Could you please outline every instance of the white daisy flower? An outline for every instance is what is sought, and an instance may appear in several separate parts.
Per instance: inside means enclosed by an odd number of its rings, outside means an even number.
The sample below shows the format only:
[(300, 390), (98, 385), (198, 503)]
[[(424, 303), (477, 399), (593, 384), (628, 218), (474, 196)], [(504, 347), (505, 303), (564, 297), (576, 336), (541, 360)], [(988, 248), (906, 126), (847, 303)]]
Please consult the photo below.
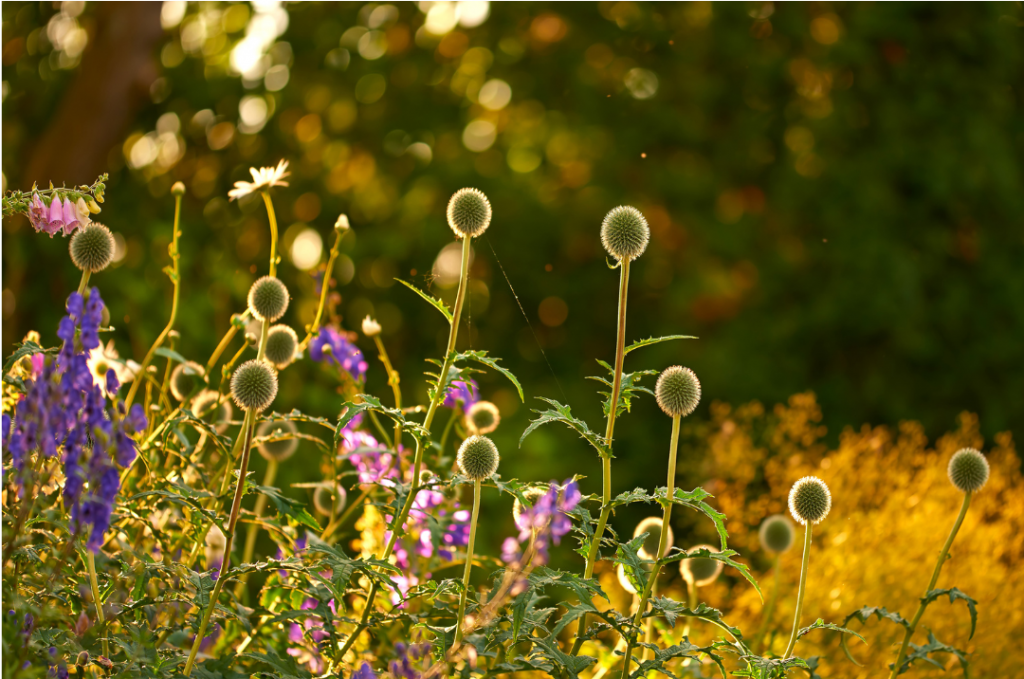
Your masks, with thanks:
[(239, 181), (234, 184), (235, 188), (228, 192), (230, 201), (241, 198), (256, 191), (276, 186), (289, 186), (288, 182), (281, 180), (291, 174), (287, 170), (289, 163), (285, 160), (281, 160), (276, 167), (250, 168), (254, 181), (250, 182)]

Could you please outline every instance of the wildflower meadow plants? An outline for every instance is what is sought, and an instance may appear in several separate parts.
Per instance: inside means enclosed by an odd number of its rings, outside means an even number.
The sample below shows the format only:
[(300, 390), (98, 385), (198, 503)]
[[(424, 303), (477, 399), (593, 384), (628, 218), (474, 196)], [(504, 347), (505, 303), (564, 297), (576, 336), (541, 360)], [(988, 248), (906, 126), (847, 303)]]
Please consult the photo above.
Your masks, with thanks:
[[(484, 193), (468, 187), (453, 193), (446, 219), (461, 247), (460, 279), (454, 306), (406, 283), (448, 323), (448, 346), (427, 374), (428, 402), (410, 404), (374, 317), (361, 320), (362, 346), (375, 351), (388, 376), (386, 385), (367, 384), (367, 360), (357, 335), (324, 317), (328, 278), (350, 224), (343, 214), (337, 221), (313, 322), (300, 332), (288, 322), (293, 295), (277, 275), (278, 230), (271, 191), (287, 189), (288, 162), (252, 171), (253, 182), (236, 182), (230, 200), (260, 194), (270, 230), (270, 258), (206, 362), (173, 349), (182, 282), (178, 266), (183, 185), (174, 186), (175, 210), (167, 274), (173, 287), (168, 322), (138, 364), (102, 346), (100, 336), (112, 330), (100, 288), (115, 245), (109, 229), (91, 220), (103, 201), (104, 177), (90, 186), (5, 195), (4, 214), (25, 213), (37, 231), (70, 237), (70, 260), (83, 272), (80, 287), (69, 292), (60, 326), (31, 332), (3, 364), (3, 676), (98, 675), (144, 677), (426, 677), (546, 674), (559, 679), (582, 677), (710, 676), (781, 677), (794, 670), (816, 677), (820, 658), (800, 656), (800, 639), (814, 630), (838, 632), (845, 648), (851, 620), (888, 619), (906, 630), (890, 668), (893, 677), (946, 652), (967, 666), (969, 654), (930, 636), (924, 647), (912, 644), (925, 607), (942, 597), (966, 602), (974, 625), (977, 601), (955, 587), (935, 589), (974, 493), (981, 492), (991, 470), (983, 453), (964, 448), (949, 460), (948, 476), (964, 500), (912, 620), (882, 608), (861, 608), (840, 624), (817, 621), (801, 628), (804, 601), (825, 595), (809, 586), (813, 527), (829, 515), (833, 499), (825, 480), (809, 475), (793, 483), (788, 506), (804, 537), (793, 621), (785, 650), (771, 643), (772, 615), (780, 595), (781, 555), (794, 547), (797, 530), (786, 515), (760, 516), (760, 545), (773, 558), (774, 583), (752, 638), (701, 598), (729, 566), (760, 598), (761, 589), (738, 551), (729, 547), (726, 519), (707, 490), (678, 488), (680, 431), (702, 399), (701, 381), (689, 367), (626, 370), (626, 358), (654, 343), (694, 338), (675, 334), (626, 343), (630, 271), (650, 243), (650, 230), (640, 210), (614, 207), (600, 226), (599, 236), (620, 278), (613, 363), (599, 362), (605, 433), (595, 431), (566, 405), (548, 398), (520, 438), (551, 422), (567, 426), (598, 454), (601, 470), (600, 494), (583, 494), (580, 478), (507, 480), (499, 472), (500, 453), (488, 435), (502, 425), (501, 410), (482, 395), (473, 375), (486, 368), (502, 374), (526, 397), (516, 377), (485, 351), (460, 349), (459, 336), (473, 239), (502, 224)], [(665, 486), (614, 493), (615, 427), (642, 395), (649, 395), (672, 422), (650, 436), (668, 438)], [(343, 386), (330, 419), (304, 414), (279, 401), (279, 383), (294, 363), (309, 358)], [(481, 553), (476, 539), (490, 518), (480, 514), (482, 493), (506, 494), (518, 533), (506, 537), (500, 555)], [(306, 503), (290, 498), (274, 485), (280, 465), (299, 458), (325, 472)], [(713, 529), (717, 544), (676, 545), (675, 508), (693, 510)], [(631, 538), (620, 538), (608, 523), (615, 510), (636, 503), (660, 505), (660, 513), (639, 523)], [(633, 603), (618, 611), (598, 576), (614, 568)], [(550, 568), (551, 549), (567, 549), (573, 536), (579, 569)], [(249, 473), (253, 448), (268, 462), (260, 483)], [(260, 554), (257, 537), (264, 530), (277, 549)], [(697, 627), (715, 634), (703, 645), (695, 641)], [(451, 410), (446, 425), (434, 427), (440, 410)], [(316, 452), (296, 452), (299, 440), (312, 443)], [(687, 596), (675, 596), (676, 569)], [(658, 374), (653, 391), (640, 382)]]

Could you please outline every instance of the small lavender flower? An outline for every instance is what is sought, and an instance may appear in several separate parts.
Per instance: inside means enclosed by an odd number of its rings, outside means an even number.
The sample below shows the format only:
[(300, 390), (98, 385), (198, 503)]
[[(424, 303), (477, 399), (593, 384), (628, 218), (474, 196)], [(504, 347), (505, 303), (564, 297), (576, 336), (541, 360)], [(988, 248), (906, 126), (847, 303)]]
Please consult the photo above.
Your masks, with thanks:
[[(532, 537), (535, 554), (534, 559), (537, 564), (547, 564), (549, 543), (560, 544), (560, 539), (572, 530), (572, 522), (567, 513), (576, 507), (582, 498), (576, 481), (569, 479), (564, 482), (561, 491), (558, 484), (552, 482), (547, 492), (543, 495), (529, 508), (522, 508), (517, 522), (520, 532), (518, 539), (520, 543), (528, 542)], [(511, 545), (505, 544), (503, 548), (503, 557), (512, 555)], [(512, 558), (505, 561), (510, 563)]]
[(330, 326), (325, 326), (320, 329), (319, 335), (312, 340), (309, 346), (310, 359), (319, 362), (331, 362), (351, 376), (354, 381), (361, 382), (364, 378), (368, 365), (358, 347), (347, 339), (344, 335), (335, 328)]
[(452, 382), (447, 391), (442, 405), (449, 408), (453, 408), (460, 407), (465, 410), (480, 400), (478, 384), (471, 378), (461, 379)]

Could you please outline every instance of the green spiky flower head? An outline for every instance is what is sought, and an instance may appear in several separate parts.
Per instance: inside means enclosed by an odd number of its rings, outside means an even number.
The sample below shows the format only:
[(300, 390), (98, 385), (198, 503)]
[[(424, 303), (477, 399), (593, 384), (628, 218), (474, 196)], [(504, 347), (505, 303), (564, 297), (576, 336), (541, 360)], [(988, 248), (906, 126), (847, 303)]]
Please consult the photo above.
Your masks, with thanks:
[(795, 521), (803, 526), (808, 523), (816, 524), (823, 520), (830, 511), (832, 502), (831, 494), (827, 486), (821, 479), (811, 476), (800, 478), (792, 487), (789, 496), (789, 509)]
[(290, 297), (286, 286), (276, 277), (264, 276), (254, 282), (250, 289), (248, 296), (248, 307), (255, 318), (272, 323), (282, 317), (288, 308)]
[(314, 505), (316, 510), (321, 514), (325, 516), (336, 516), (343, 511), (347, 503), (347, 495), (345, 490), (342, 486), (335, 484), (332, 491), (332, 485), (328, 482), (324, 482), (319, 484), (314, 492)]
[[(647, 560), (657, 560), (660, 544), (662, 529), (662, 518), (653, 516), (643, 519), (636, 527), (633, 534), (634, 538), (644, 533), (648, 534), (638, 552), (641, 558)], [(674, 534), (670, 525), (669, 528), (666, 546), (666, 550), (671, 549), (674, 543)]]
[(649, 242), (649, 228), (646, 220), (640, 211), (630, 206), (620, 206), (611, 210), (604, 218), (601, 228), (601, 237), (602, 243), (607, 251), (618, 260), (633, 260), (643, 254)]
[(655, 392), (656, 400), (660, 408), (668, 415), (672, 417), (681, 417), (689, 415), (696, 409), (701, 397), (701, 385), (694, 372), (688, 368), (677, 366), (672, 366), (663, 371), (657, 380)]
[(492, 215), (491, 205), (484, 193), (474, 188), (463, 188), (456, 192), (450, 200), (447, 209), (447, 218), (449, 225), (458, 237), (476, 237), (482, 235), (489, 226)]
[(272, 363), (278, 370), (282, 370), (292, 363), (296, 356), (299, 342), (296, 332), (290, 327), (279, 323), (269, 328), (264, 350), (266, 359)]
[(96, 222), (92, 222), (75, 231), (71, 239), (69, 248), (72, 261), (78, 269), (92, 273), (96, 273), (106, 268), (112, 261), (115, 249), (115, 242), (112, 232), (105, 226)]
[[(707, 557), (684, 558), (680, 563), (681, 574), (689, 585), (704, 586), (712, 583), (718, 578), (722, 571), (724, 566), (723, 562)], [(705, 549), (712, 553), (717, 553), (721, 551), (709, 545), (698, 545), (687, 551), (691, 554), (701, 549)]]
[(981, 452), (973, 448), (964, 448), (957, 451), (950, 460), (947, 471), (951, 483), (960, 491), (966, 493), (972, 493), (981, 489), (989, 479), (990, 469), (988, 461)]
[[(298, 446), (298, 439), (293, 437), (280, 440), (261, 443), (258, 447), (258, 451), (265, 459), (281, 462), (291, 457), (294, 453)], [(258, 426), (256, 433), (257, 437), (267, 437), (276, 438), (297, 434), (297, 428), (292, 420), (265, 420)]]
[(762, 523), (759, 532), (759, 538), (762, 548), (771, 553), (780, 554), (789, 550), (794, 542), (795, 528), (791, 520), (783, 514), (776, 514), (766, 518)]
[(205, 370), (201, 365), (193, 361), (178, 364), (171, 373), (170, 382), (170, 390), (175, 399), (183, 401), (204, 387), (206, 383)]
[(475, 481), (481, 481), (490, 477), (495, 473), (498, 467), (500, 457), (496, 446), (488, 437), (474, 435), (466, 439), (458, 451), (457, 462), (460, 469), (464, 475)]
[(468, 408), (465, 417), (465, 423), (467, 428), (471, 433), (479, 435), (493, 432), (501, 421), (499, 408), (489, 401), (478, 401)]
[(244, 410), (264, 411), (271, 404), (276, 396), (278, 388), (277, 372), (263, 360), (253, 359), (242, 364), (236, 369), (232, 377), (230, 385), (232, 397), (238, 407)]

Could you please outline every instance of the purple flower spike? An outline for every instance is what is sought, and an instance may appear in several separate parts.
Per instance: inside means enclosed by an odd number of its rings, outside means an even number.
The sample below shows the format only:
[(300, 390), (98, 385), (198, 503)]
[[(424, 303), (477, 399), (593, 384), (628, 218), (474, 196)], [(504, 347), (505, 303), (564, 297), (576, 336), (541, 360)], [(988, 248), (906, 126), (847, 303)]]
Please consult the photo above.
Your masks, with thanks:
[(368, 662), (364, 662), (360, 668), (355, 672), (353, 674), (353, 679), (376, 679), (376, 676)]

